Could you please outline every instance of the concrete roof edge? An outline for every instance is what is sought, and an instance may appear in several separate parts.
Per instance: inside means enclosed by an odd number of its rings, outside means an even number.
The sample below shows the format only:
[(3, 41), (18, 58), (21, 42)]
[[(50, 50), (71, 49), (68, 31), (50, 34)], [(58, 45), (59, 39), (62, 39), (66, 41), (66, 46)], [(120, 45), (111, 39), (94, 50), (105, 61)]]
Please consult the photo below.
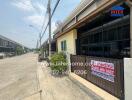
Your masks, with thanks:
[(82, 10), (86, 7), (92, 2), (96, 0), (84, 0), (82, 1), (81, 1), (79, 5), (71, 12), (67, 18), (63, 21), (62, 26), (57, 28), (54, 32), (54, 34), (59, 33), (57, 32), (61, 31), (62, 28), (66, 26), (65, 25), (69, 23), (75, 16), (79, 14), (81, 10)]
[[(70, 27), (62, 32), (58, 31), (54, 36), (56, 38), (62, 35), (68, 31), (68, 30), (72, 30), (70, 29), (74, 27), (75, 29), (75, 26), (81, 23), (83, 23), (81, 22), (88, 18), (94, 15), (95, 14), (91, 14), (94, 12), (91, 12), (91, 13), (84, 18), (83, 18), (76, 23), (74, 24)], [(104, 8), (103, 9), (105, 8), (103, 7), (107, 5), (108, 6), (119, 3), (116, 1), (118, 0), (110, 0), (112, 1), (108, 1), (105, 3), (106, 5), (98, 7), (100, 8), (98, 9), (96, 9), (95, 12), (96, 12), (100, 9)], [(106, 8), (107, 8), (108, 7), (106, 7)], [(61, 33), (61, 34), (60, 35), (60, 33)], [(96, 10), (97, 10), (97, 11), (96, 11)]]

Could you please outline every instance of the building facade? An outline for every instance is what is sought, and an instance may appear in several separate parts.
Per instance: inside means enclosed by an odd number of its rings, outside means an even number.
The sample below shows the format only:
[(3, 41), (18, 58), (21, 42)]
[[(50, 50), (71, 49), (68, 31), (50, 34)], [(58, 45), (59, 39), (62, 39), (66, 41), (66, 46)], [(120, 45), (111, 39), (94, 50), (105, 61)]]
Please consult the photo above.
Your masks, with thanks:
[[(55, 32), (55, 37), (57, 41), (57, 47), (59, 52), (62, 51), (66, 51), (64, 50), (63, 49), (63, 44), (66, 45), (67, 52), (71, 54), (83, 55), (94, 56), (116, 58), (120, 57), (118, 58), (130, 57), (131, 53), (130, 46), (131, 45), (130, 38), (131, 34), (130, 29), (130, 8), (128, 4), (127, 0), (122, 2), (123, 1), (113, 0), (85, 0), (80, 3), (80, 4), (68, 17), (64, 22), (61, 27), (58, 28)], [(115, 6), (116, 6), (124, 8), (121, 10), (122, 16), (112, 16), (112, 12), (114, 12), (111, 8)], [(65, 39), (66, 43), (64, 44), (63, 42)], [(118, 9), (117, 7), (117, 11), (119, 11)]]
[[(80, 70), (87, 70), (88, 72), (87, 74), (83, 76), (79, 75), (80, 76), (94, 84), (107, 91), (108, 92), (121, 100), (124, 100), (126, 94), (127, 98), (128, 98), (132, 97), (131, 96), (129, 91), (131, 91), (130, 86), (126, 89), (128, 89), (127, 91), (124, 87), (124, 74), (127, 72), (124, 72), (124, 67), (123, 62), (126, 62), (124, 58), (128, 58), (131, 61), (132, 55), (132, 1), (130, 0), (83, 0), (77, 7), (67, 18), (59, 28), (53, 33), (55, 33), (54, 37), (56, 40), (58, 52), (64, 51), (69, 53), (73, 55), (71, 59), (72, 59), (71, 62), (78, 61), (78, 62), (95, 63), (95, 65), (98, 63), (107, 65), (111, 64), (112, 69), (108, 70), (116, 74), (113, 74), (113, 75), (107, 72), (103, 65), (103, 70), (93, 70), (92, 66), (82, 66), (84, 67), (76, 66), (71, 66), (74, 67), (72, 71), (76, 70), (76, 68)], [(132, 63), (130, 62), (129, 61), (129, 65), (131, 64), (132, 66)], [(132, 77), (128, 78), (132, 80)], [(113, 82), (109, 80), (111, 80), (112, 78)], [(126, 84), (129, 82), (125, 82)], [(127, 66), (126, 64), (125, 67)]]
[(63, 51), (67, 52), (71, 54), (76, 54), (76, 44), (75, 43), (77, 42), (75, 42), (77, 38), (77, 32), (75, 29), (71, 31), (66, 34), (65, 34), (61, 36), (57, 39), (57, 44), (58, 52), (62, 52)]

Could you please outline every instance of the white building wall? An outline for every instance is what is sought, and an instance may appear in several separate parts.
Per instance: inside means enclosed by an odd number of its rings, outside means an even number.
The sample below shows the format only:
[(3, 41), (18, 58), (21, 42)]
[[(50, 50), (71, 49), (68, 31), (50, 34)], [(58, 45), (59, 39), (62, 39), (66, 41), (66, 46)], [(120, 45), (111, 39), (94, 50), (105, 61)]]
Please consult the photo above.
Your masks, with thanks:
[(124, 85), (125, 93), (125, 100), (132, 100), (132, 58), (125, 58), (124, 61), (124, 84), (125, 86)]

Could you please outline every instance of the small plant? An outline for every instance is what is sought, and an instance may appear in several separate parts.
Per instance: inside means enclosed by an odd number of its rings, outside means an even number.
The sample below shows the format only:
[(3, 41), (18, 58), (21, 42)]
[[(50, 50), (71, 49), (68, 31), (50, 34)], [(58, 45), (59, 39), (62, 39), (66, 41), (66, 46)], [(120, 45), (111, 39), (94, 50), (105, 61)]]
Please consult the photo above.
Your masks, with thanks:
[(61, 74), (67, 70), (67, 64), (66, 55), (65, 57), (64, 53), (54, 53), (56, 54), (52, 55), (51, 60), (51, 67), (52, 71), (55, 71), (56, 73), (57, 74)]
[(24, 53), (24, 49), (22, 47), (18, 46), (16, 48), (16, 54), (19, 55), (23, 54)]

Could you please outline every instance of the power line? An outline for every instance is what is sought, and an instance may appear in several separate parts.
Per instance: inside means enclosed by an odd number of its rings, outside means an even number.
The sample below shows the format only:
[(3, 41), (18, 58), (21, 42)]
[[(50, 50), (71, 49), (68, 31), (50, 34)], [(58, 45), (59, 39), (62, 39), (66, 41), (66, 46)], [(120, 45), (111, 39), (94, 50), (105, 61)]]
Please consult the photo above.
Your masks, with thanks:
[[(42, 27), (41, 28), (40, 35), (43, 31), (43, 27), (44, 28), (46, 22), (46, 18), (48, 11), (46, 10), (44, 18)], [(43, 11), (42, 14), (43, 16)], [(48, 5), (48, 4), (47, 3), (47, 5)]]
[[(30, 4), (27, 4), (23, 1), (20, 2), (27, 7), (29, 7), (35, 9), (37, 13), (40, 13), (40, 9), (33, 4), (31, 0), (31, 2), (31, 6)], [(43, 15), (44, 11), (42, 11), (41, 15)], [(17, 2), (19, 1), (14, 0)], [(43, 3), (42, 3), (43, 5), (45, 4)], [(30, 0), (27, 0), (29, 1), (30, 1)]]
[[(36, 10), (37, 13), (39, 13), (39, 11), (36, 6), (35, 7), (32, 3), (32, 7), (30, 4), (27, 4), (23, 1), (21, 1), (21, 4), (26, 6), (27, 7), (31, 8), (32, 10), (32, 8)], [(15, 0), (15, 2), (19, 2), (16, 0)], [(29, 1), (31, 0), (27, 0)]]
[[(55, 12), (58, 5), (60, 1), (61, 0), (58, 0), (55, 6), (51, 15), (51, 19), (52, 18)], [(41, 37), (41, 39), (42, 39), (48, 27), (49, 23), (49, 20), (44, 31)]]
[(42, 33), (43, 29), (45, 25), (47, 13), (47, 11), (46, 11), (43, 22), (43, 25), (42, 25), (40, 33)]
[(43, 22), (39, 35), (39, 36), (40, 48), (41, 46), (41, 42), (42, 40), (41, 35), (43, 31), (44, 25), (45, 27), (47, 13), (48, 12), (47, 9), (43, 18), (44, 9), (41, 14), (41, 16), (43, 19), (44, 17)]
[[(42, 27), (41, 28), (40, 34), (41, 33), (42, 33), (44, 27), (46, 22), (45, 22), (46, 20), (46, 16), (48, 12), (46, 9), (45, 16), (42, 18), (44, 18)], [(42, 5), (46, 5), (45, 4), (44, 0), (40, 0), (40, 2)], [(41, 14), (43, 17), (44, 11), (44, 9)], [(47, 5), (48, 5), (48, 4), (47, 3)]]
[(54, 14), (57, 7), (60, 1), (61, 0), (58, 0), (55, 6), (51, 15), (51, 19), (53, 15)]
[(46, 12), (44, 18), (42, 28), (41, 26), (41, 30), (39, 34), (40, 48), (41, 46), (41, 40), (42, 42), (41, 34), (43, 31), (43, 27), (44, 29), (46, 19), (47, 11)]

